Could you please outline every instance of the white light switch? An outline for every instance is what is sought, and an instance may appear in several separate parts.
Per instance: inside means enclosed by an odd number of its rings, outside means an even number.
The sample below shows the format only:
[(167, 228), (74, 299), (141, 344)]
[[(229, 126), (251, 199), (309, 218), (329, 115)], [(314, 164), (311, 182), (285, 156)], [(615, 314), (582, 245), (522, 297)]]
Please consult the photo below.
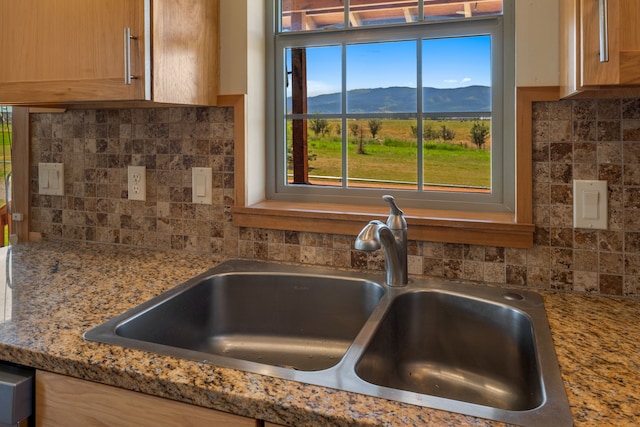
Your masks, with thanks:
[(38, 172), (39, 194), (48, 195), (64, 195), (64, 165), (61, 163), (38, 163)]
[(599, 217), (598, 207), (599, 201), (599, 192), (594, 190), (587, 190), (582, 193), (583, 197), (583, 205), (582, 218), (584, 219), (597, 220)]
[(574, 199), (574, 228), (607, 229), (607, 204), (607, 181), (589, 180), (574, 180), (574, 189), (573, 193)]
[(212, 205), (212, 168), (194, 167), (192, 170), (192, 202), (198, 204), (205, 204)]

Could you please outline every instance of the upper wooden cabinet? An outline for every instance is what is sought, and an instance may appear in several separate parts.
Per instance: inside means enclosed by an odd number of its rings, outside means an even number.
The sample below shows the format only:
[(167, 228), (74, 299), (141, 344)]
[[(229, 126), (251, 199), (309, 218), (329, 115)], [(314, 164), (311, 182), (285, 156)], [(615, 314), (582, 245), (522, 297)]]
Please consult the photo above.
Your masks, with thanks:
[(3, 63), (0, 69), (0, 104), (37, 104), (116, 101), (150, 101), (161, 103), (199, 105), (215, 105), (218, 89), (218, 38), (219, 0), (0, 0), (0, 32), (3, 45)]
[(561, 40), (560, 59), (561, 96), (636, 96), (640, 94), (640, 29), (638, 25), (640, 18), (640, 0), (560, 0), (560, 36)]

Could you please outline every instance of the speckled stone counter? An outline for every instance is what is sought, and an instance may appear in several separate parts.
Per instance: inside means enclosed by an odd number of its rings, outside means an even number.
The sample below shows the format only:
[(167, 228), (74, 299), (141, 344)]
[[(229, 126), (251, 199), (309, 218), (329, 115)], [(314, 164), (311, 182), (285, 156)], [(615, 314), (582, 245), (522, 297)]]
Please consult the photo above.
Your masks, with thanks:
[[(281, 424), (300, 426), (337, 425), (498, 426), (503, 424), (452, 413), (393, 402), (381, 399), (183, 360), (82, 340), (82, 334), (89, 329), (188, 279), (217, 265), (222, 259), (179, 252), (152, 251), (104, 245), (56, 241), (21, 244), (11, 250), (5, 279), (0, 282), (0, 359), (59, 373)], [(640, 303), (632, 300), (620, 300), (576, 294), (544, 292), (546, 308), (576, 426), (611, 426), (640, 425)]]

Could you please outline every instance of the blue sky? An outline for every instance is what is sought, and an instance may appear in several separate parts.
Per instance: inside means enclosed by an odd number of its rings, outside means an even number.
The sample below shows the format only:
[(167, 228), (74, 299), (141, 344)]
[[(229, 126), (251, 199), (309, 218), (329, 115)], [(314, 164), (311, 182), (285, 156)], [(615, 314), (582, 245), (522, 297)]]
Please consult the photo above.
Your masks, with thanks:
[[(490, 36), (471, 37), (427, 40), (423, 41), (423, 87), (454, 88), (475, 85), (490, 85)], [(399, 86), (416, 87), (416, 43), (412, 41), (354, 45), (347, 46), (347, 82), (348, 90), (355, 89)], [(339, 92), (341, 83), (341, 46), (307, 48), (307, 64), (308, 96), (314, 96), (322, 94)]]

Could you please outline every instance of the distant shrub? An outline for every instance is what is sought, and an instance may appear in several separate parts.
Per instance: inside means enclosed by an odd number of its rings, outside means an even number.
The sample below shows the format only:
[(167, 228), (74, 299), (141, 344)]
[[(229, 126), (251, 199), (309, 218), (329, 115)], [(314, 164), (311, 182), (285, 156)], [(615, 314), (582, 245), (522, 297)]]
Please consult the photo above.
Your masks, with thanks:
[(477, 149), (481, 149), (486, 142), (487, 137), (489, 134), (489, 127), (483, 123), (475, 122), (472, 127), (470, 131), (471, 138), (473, 143), (479, 148)]
[(382, 126), (382, 120), (378, 119), (370, 119), (368, 122), (369, 130), (371, 135), (375, 140), (377, 133), (381, 130)]
[(441, 138), (445, 141), (450, 141), (454, 139), (455, 137), (455, 131), (452, 129), (447, 128), (446, 125), (442, 125), (440, 134)]

